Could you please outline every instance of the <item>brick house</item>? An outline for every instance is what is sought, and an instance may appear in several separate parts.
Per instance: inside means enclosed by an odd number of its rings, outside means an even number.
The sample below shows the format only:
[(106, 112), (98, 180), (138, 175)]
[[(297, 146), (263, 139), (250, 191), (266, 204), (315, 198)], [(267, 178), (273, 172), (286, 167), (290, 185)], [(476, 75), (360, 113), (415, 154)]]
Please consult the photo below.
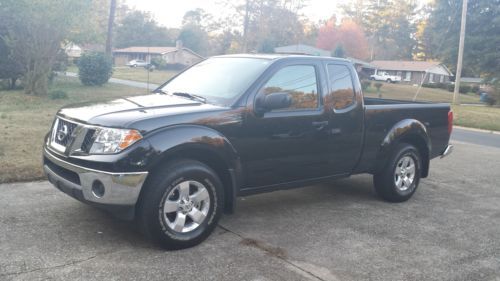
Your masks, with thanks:
[(419, 61), (400, 61), (378, 60), (373, 60), (370, 64), (375, 67), (374, 73), (379, 71), (383, 71), (391, 75), (396, 75), (401, 77), (401, 83), (413, 84), (428, 83), (449, 83), (450, 79), (453, 75), (446, 66), (444, 66), (441, 62)]
[(143, 60), (149, 62), (154, 58), (162, 58), (168, 64), (177, 64), (189, 66), (198, 62), (204, 59), (202, 56), (187, 48), (183, 47), (181, 42), (178, 41), (175, 47), (153, 47), (135, 46), (121, 49), (117, 49), (113, 51), (114, 64), (117, 66), (124, 66), (128, 62), (135, 59)]

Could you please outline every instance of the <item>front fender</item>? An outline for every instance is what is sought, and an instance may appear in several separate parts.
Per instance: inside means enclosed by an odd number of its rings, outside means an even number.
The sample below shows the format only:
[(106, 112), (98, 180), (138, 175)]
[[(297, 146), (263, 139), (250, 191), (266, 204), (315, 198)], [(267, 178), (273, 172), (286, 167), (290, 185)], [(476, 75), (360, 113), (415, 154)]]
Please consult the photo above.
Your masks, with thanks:
[(226, 162), (229, 168), (236, 168), (237, 162), (239, 162), (239, 158), (237, 153), (233, 146), (228, 139), (219, 132), (210, 128), (198, 125), (176, 125), (160, 130), (147, 137), (147, 140), (151, 143), (156, 155), (155, 159), (148, 164), (155, 167), (158, 162), (163, 160), (164, 155), (174, 153), (182, 149), (188, 149), (190, 148), (207, 150), (215, 154)]
[(235, 149), (228, 139), (219, 132), (208, 127), (197, 125), (177, 125), (160, 130), (151, 134), (147, 138), (155, 152), (148, 166), (148, 171), (152, 171), (164, 162), (176, 157), (190, 157), (197, 159), (214, 168), (223, 182), (226, 190), (225, 204), (225, 213), (232, 213), (234, 210), (234, 206), (239, 189), (241, 178), (241, 164), (240, 159)]
[(379, 151), (377, 155), (377, 163), (374, 169), (377, 172), (384, 168), (393, 152), (396, 145), (402, 142), (407, 142), (417, 147), (422, 155), (423, 173), (425, 175), (427, 174), (426, 170), (428, 166), (428, 155), (431, 150), (431, 142), (426, 126), (416, 119), (404, 119), (395, 124), (388, 132), (380, 145)]

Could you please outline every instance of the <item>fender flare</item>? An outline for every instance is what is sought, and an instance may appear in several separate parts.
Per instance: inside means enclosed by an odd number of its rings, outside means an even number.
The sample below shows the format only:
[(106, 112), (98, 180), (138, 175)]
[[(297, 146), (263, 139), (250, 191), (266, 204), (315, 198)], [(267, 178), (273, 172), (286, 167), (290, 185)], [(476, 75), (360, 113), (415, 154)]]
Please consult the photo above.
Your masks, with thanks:
[[(211, 128), (199, 125), (185, 124), (187, 125), (177, 125), (164, 128), (151, 133), (146, 138), (155, 152), (148, 162), (148, 170), (153, 170), (171, 157), (182, 155), (187, 151), (205, 152), (209, 155), (214, 156), (219, 160), (223, 162), (225, 167), (224, 169), (228, 174), (229, 179), (225, 180), (221, 178), (225, 184), (231, 186), (225, 186), (226, 195), (225, 202), (225, 212), (232, 213), (234, 209), (235, 199), (239, 192), (241, 175), (241, 164), (240, 157), (231, 143), (223, 134)], [(206, 163), (213, 168), (212, 163)]]
[(385, 167), (396, 145), (402, 142), (407, 142), (417, 147), (421, 155), (422, 165), (422, 177), (424, 178), (428, 176), (429, 162), (429, 155), (432, 150), (432, 146), (428, 131), (424, 124), (415, 119), (404, 119), (395, 124), (388, 132), (380, 145), (380, 148), (377, 154), (377, 160), (375, 166), (373, 167), (374, 173), (378, 173)]

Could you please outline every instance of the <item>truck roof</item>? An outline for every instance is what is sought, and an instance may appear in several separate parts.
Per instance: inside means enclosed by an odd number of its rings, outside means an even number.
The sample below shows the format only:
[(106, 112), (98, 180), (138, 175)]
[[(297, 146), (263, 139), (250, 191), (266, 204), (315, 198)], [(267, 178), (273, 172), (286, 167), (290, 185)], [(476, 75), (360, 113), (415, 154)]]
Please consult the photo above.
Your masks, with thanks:
[(250, 54), (245, 53), (241, 54), (235, 54), (227, 55), (213, 56), (215, 57), (222, 58), (226, 57), (231, 58), (252, 58), (272, 60), (292, 59), (295, 58), (304, 58), (314, 60), (326, 60), (346, 62), (350, 62), (349, 60), (341, 58), (333, 57), (316, 56), (308, 55), (283, 54)]

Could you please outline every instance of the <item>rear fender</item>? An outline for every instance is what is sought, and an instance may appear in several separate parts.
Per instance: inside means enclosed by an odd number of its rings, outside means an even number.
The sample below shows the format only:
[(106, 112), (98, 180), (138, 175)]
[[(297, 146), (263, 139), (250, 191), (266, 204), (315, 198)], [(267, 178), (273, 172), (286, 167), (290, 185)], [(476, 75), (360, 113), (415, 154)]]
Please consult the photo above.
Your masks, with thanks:
[(404, 142), (414, 145), (418, 149), (422, 159), (422, 177), (426, 177), (428, 175), (429, 163), (429, 153), (431, 150), (431, 143), (426, 126), (419, 121), (414, 119), (404, 119), (393, 126), (386, 135), (381, 144), (377, 156), (377, 160), (373, 168), (374, 173), (378, 173), (385, 167), (397, 144)]

